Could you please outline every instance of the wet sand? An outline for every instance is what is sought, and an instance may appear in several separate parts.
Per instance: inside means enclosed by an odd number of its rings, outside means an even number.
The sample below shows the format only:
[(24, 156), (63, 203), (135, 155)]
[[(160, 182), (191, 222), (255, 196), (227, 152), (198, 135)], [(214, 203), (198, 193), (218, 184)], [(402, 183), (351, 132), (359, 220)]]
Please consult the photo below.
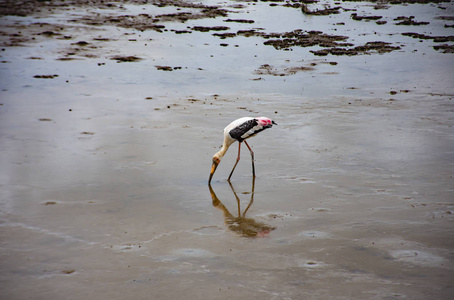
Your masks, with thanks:
[[(0, 90), (0, 254), (1, 258), (0, 293), (2, 299), (384, 299), (451, 299), (454, 294), (454, 140), (453, 129), (454, 63), (452, 51), (454, 6), (450, 2), (409, 3), (331, 2), (304, 4), (297, 2), (199, 2), (160, 1), (144, 5), (138, 1), (74, 3), (30, 1), (30, 5), (14, 6), (14, 1), (0, 7)], [(234, 144), (215, 173), (211, 188), (207, 185), (212, 156), (222, 144), (222, 129), (236, 117), (264, 115), (280, 124), (249, 140), (255, 152), (257, 178), (252, 182), (249, 155), (244, 148), (230, 186), (226, 179), (237, 155)]]

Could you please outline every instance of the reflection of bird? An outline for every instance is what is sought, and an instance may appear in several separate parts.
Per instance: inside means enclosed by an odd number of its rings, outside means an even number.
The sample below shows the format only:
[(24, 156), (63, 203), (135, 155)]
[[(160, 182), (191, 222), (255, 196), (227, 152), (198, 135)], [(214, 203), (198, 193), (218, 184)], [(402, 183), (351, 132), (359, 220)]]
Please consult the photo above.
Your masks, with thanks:
[(212, 199), (212, 203), (215, 208), (219, 209), (223, 212), (224, 216), (224, 220), (226, 224), (230, 230), (241, 235), (245, 237), (263, 237), (267, 235), (276, 228), (264, 223), (255, 221), (254, 219), (246, 217), (246, 213), (251, 206), (254, 200), (254, 195), (255, 177), (253, 177), (252, 186), (251, 196), (250, 201), (246, 209), (241, 213), (240, 203), (240, 199), (235, 191), (233, 185), (229, 182), (231, 188), (237, 201), (238, 207), (238, 217), (236, 217), (230, 213), (227, 209), (221, 202), (216, 195), (210, 184), (209, 186), (210, 192)]
[(249, 117), (244, 117), (234, 121), (227, 126), (224, 130), (224, 140), (223, 145), (220, 151), (216, 153), (213, 157), (213, 162), (211, 170), (209, 180), (209, 184), (215, 171), (221, 160), (227, 151), (231, 144), (238, 140), (239, 144), (238, 151), (238, 156), (235, 164), (228, 178), (229, 182), (234, 170), (240, 159), (240, 155), (241, 143), (244, 141), (250, 152), (252, 160), (252, 169), (253, 175), (255, 178), (254, 155), (252, 150), (246, 141), (247, 139), (268, 128), (271, 128), (273, 124), (277, 125), (276, 123), (268, 118), (264, 117), (253, 118)]

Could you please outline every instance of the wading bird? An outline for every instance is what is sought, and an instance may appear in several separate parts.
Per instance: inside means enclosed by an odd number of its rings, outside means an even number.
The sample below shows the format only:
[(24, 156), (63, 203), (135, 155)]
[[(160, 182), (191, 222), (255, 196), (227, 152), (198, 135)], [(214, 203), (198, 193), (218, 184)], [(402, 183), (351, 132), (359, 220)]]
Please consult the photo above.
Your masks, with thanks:
[(249, 117), (243, 117), (231, 122), (224, 130), (224, 141), (221, 150), (213, 156), (213, 162), (208, 183), (210, 184), (214, 173), (221, 160), (227, 151), (231, 144), (237, 141), (239, 142), (238, 153), (238, 157), (228, 178), (229, 181), (240, 159), (241, 142), (244, 142), (250, 151), (252, 162), (252, 169), (253, 177), (255, 177), (254, 154), (251, 148), (245, 140), (268, 128), (271, 128), (273, 124), (277, 125), (275, 122), (268, 118), (264, 117), (253, 118)]

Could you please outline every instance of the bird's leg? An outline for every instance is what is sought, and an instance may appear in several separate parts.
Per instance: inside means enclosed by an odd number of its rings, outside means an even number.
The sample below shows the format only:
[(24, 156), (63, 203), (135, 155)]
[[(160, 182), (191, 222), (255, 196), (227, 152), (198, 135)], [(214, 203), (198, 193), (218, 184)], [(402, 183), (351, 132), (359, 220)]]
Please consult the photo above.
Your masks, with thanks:
[(250, 152), (252, 161), (252, 169), (253, 177), (255, 177), (255, 173), (254, 158), (254, 153), (251, 148), (246, 141), (244, 141)]
[(230, 179), (233, 174), (234, 171), (240, 159), (240, 158), (241, 142), (239, 142), (238, 152), (238, 156), (235, 164), (228, 178), (229, 183), (230, 181)]

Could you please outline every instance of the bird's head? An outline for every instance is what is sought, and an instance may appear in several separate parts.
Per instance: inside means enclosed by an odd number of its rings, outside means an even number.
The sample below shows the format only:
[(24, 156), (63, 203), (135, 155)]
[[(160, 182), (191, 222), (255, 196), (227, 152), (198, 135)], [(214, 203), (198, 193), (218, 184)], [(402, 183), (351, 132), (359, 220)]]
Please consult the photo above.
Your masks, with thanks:
[(212, 160), (213, 161), (211, 170), (209, 179), (209, 183), (210, 183), (215, 172), (217, 167), (219, 164), (221, 160), (221, 158), (216, 156), (217, 155), (215, 155)]

